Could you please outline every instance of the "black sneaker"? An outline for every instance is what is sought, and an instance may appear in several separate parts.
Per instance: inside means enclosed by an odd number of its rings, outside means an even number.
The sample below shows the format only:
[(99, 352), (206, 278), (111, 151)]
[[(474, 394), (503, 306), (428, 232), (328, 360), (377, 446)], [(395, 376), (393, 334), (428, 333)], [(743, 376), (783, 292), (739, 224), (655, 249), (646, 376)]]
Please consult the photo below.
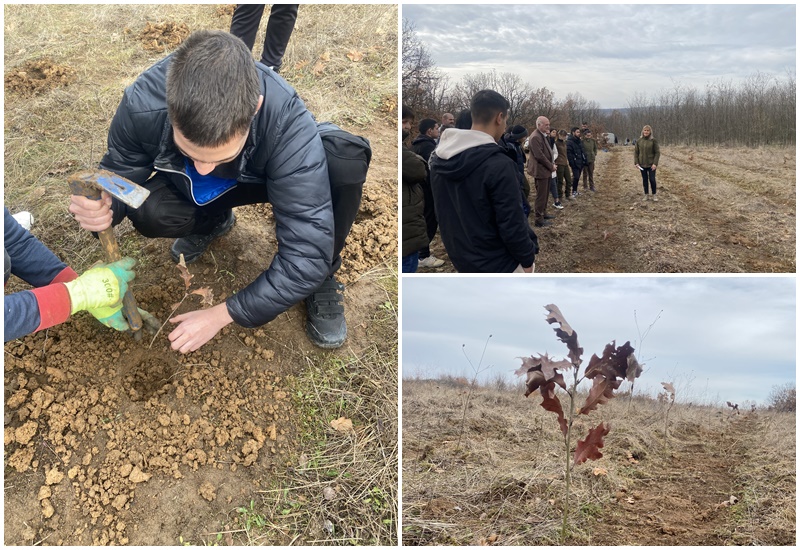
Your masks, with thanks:
[(344, 285), (335, 280), (334, 276), (329, 276), (320, 287), (305, 299), (307, 312), (306, 331), (313, 343), (322, 348), (338, 348), (344, 343), (347, 333), (346, 321), (344, 316), (343, 297)]
[(206, 250), (213, 240), (226, 234), (230, 231), (234, 224), (236, 218), (231, 209), (225, 217), (212, 231), (209, 235), (203, 235), (193, 234), (175, 240), (170, 250), (171, 256), (175, 263), (179, 263), (181, 254), (183, 254), (185, 263), (190, 264), (199, 258)]

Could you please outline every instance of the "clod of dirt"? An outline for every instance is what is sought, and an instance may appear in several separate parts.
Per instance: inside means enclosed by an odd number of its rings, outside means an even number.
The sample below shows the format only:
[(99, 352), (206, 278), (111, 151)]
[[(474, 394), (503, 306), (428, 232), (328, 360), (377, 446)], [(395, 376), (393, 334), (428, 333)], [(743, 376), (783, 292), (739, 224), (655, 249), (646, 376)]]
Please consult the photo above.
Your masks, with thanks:
[(52, 491), (50, 487), (46, 485), (42, 486), (41, 485), (38, 495), (38, 500), (43, 500), (51, 497), (52, 495)]
[(213, 501), (216, 497), (216, 489), (212, 484), (208, 482), (204, 482), (199, 489), (199, 494), (204, 498), (209, 501)]
[(53, 467), (52, 469), (46, 472), (46, 477), (45, 481), (46, 485), (54, 485), (59, 483), (64, 479), (64, 474), (59, 471), (57, 467)]
[(152, 474), (144, 473), (138, 467), (133, 467), (128, 479), (134, 483), (139, 483), (147, 481), (150, 479), (151, 475)]
[(19, 444), (23, 445), (27, 445), (36, 433), (38, 426), (37, 422), (33, 421), (28, 421), (23, 425), (15, 430), (14, 434), (14, 438)]
[(145, 50), (152, 52), (161, 53), (175, 48), (181, 44), (190, 33), (188, 26), (184, 23), (179, 23), (167, 22), (155, 24), (147, 22), (144, 30), (140, 33), (139, 37), (143, 44)]
[(52, 60), (45, 58), (39, 60), (29, 61), (19, 67), (13, 69), (6, 73), (4, 81), (6, 91), (17, 93), (24, 96), (39, 94), (60, 86), (67, 86), (75, 80), (75, 70), (68, 66), (55, 65)]
[(42, 514), (45, 518), (49, 518), (53, 516), (55, 511), (49, 499), (43, 499), (41, 503), (42, 505)]

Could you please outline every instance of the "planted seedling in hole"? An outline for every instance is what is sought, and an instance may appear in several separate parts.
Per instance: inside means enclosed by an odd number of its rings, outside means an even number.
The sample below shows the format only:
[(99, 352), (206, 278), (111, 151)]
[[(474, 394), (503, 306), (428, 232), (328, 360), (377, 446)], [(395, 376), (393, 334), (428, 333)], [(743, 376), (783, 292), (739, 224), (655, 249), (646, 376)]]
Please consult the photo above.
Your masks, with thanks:
[[(635, 356), (629, 341), (618, 347), (613, 342), (605, 346), (602, 357), (592, 356), (582, 376), (579, 376), (583, 351), (578, 342), (578, 335), (567, 322), (556, 305), (551, 304), (544, 307), (548, 312), (546, 322), (559, 325), (554, 330), (557, 336), (568, 348), (568, 360), (553, 360), (547, 354), (522, 358), (522, 366), (516, 371), (516, 375), (527, 375), (525, 397), (538, 391), (542, 398), (541, 407), (557, 415), (564, 442), (565, 476), (565, 494), (562, 515), (561, 542), (565, 542), (567, 535), (567, 525), (570, 509), (570, 482), (573, 468), (589, 460), (596, 460), (603, 456), (599, 449), (604, 446), (604, 437), (610, 432), (610, 426), (603, 422), (588, 431), (585, 438), (578, 441), (573, 455), (572, 451), (573, 425), (576, 413), (586, 415), (614, 397), (614, 393), (626, 379), (632, 383), (643, 371)], [(585, 379), (591, 379), (593, 384), (584, 404), (576, 411), (577, 386)], [(556, 394), (556, 384), (567, 393), (567, 415), (559, 398)], [(567, 384), (561, 371), (572, 371), (572, 381)]]
[(205, 306), (209, 307), (213, 305), (213, 290), (208, 287), (203, 287), (190, 291), (191, 279), (195, 276), (190, 273), (186, 265), (183, 254), (181, 254), (179, 263), (175, 266), (180, 271), (180, 276), (183, 280), (185, 284), (185, 293), (180, 302), (174, 305), (167, 319), (161, 326), (154, 336), (149, 346), (151, 348), (156, 338), (166, 324), (190, 294), (200, 295), (202, 299), (201, 303)]

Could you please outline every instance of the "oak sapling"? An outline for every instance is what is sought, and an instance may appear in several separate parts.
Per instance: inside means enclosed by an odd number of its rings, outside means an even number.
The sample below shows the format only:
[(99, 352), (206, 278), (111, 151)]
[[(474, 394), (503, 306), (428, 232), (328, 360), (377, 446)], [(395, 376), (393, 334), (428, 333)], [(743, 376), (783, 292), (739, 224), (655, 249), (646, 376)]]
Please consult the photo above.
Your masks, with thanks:
[(168, 321), (183, 303), (189, 295), (197, 295), (201, 296), (201, 305), (209, 307), (213, 305), (213, 290), (208, 287), (204, 287), (189, 291), (191, 284), (191, 280), (194, 276), (187, 268), (183, 254), (181, 254), (179, 262), (176, 266), (185, 285), (185, 293), (180, 302), (174, 305), (167, 319), (161, 326), (153, 337), (149, 346), (151, 348), (156, 338)]
[[(572, 469), (588, 460), (596, 460), (603, 456), (600, 450), (604, 445), (604, 437), (610, 432), (610, 425), (603, 422), (588, 431), (585, 438), (578, 441), (573, 454), (572, 449), (573, 425), (576, 413), (586, 415), (615, 396), (614, 392), (626, 380), (633, 382), (642, 372), (642, 367), (635, 358), (630, 342), (617, 347), (614, 342), (605, 346), (602, 357), (593, 354), (581, 377), (580, 372), (583, 351), (578, 342), (578, 335), (567, 322), (555, 304), (544, 306), (548, 313), (546, 322), (559, 325), (554, 330), (557, 336), (568, 348), (568, 359), (556, 361), (546, 354), (521, 358), (522, 366), (516, 371), (516, 375), (527, 375), (525, 397), (538, 391), (542, 398), (541, 407), (557, 415), (558, 423), (564, 439), (565, 461), (565, 495), (563, 508), (561, 536), (562, 542), (566, 539)], [(584, 403), (576, 412), (577, 386), (585, 379), (592, 380), (592, 386)], [(556, 392), (556, 385), (567, 393), (567, 414)], [(568, 386), (563, 373), (571, 370), (573, 376)]]

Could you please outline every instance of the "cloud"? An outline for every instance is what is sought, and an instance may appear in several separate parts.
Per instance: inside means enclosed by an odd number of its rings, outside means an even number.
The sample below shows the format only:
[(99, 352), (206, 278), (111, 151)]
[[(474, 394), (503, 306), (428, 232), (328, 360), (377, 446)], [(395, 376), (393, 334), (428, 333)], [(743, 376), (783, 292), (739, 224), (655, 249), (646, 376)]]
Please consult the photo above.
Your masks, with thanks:
[(403, 5), (403, 16), (414, 23), (419, 37), (428, 47), (438, 66), (456, 81), (469, 72), (499, 71), (518, 74), (536, 86), (546, 86), (562, 97), (576, 91), (608, 108), (625, 107), (630, 96), (637, 91), (657, 92), (669, 88), (676, 82), (703, 89), (706, 83), (715, 80), (740, 80), (758, 72), (780, 76), (795, 67), (796, 48), (795, 11), (794, 5), (469, 5), (412, 5)]

